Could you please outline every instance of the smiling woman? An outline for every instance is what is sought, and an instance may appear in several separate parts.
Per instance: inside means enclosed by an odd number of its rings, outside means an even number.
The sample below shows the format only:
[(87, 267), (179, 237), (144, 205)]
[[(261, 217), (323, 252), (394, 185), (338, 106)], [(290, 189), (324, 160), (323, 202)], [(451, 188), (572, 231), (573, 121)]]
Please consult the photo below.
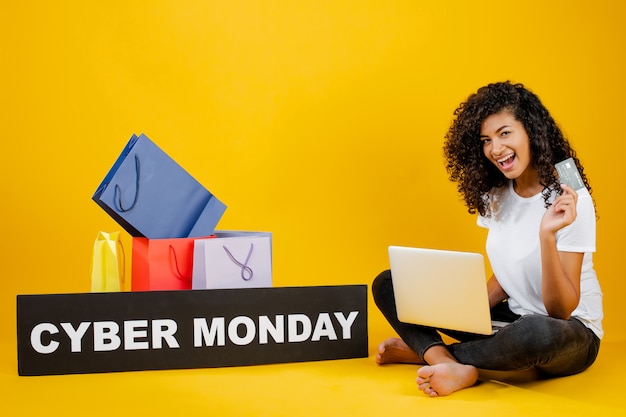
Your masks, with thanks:
[[(501, 82), (482, 87), (458, 108), (444, 145), (448, 171), (452, 180), (456, 181), (470, 213), (479, 211), (478, 224), (488, 229), (487, 252), (494, 273), (487, 283), (492, 319), (511, 323), (490, 337), (423, 326), (419, 323), (405, 323), (398, 320), (390, 272), (384, 271), (375, 279), (372, 290), (376, 303), (401, 339), (388, 339), (379, 346), (377, 363), (410, 362), (424, 366), (418, 370), (417, 384), (428, 396), (441, 396), (474, 385), (481, 370), (512, 372), (531, 371), (542, 377), (564, 376), (582, 372), (595, 361), (602, 336), (602, 295), (592, 260), (595, 249), (595, 210), (590, 191), (583, 187), (578, 191), (557, 181), (554, 164), (570, 157), (583, 172), (574, 152), (537, 96), (520, 84)], [(446, 345), (438, 330), (461, 342)]]

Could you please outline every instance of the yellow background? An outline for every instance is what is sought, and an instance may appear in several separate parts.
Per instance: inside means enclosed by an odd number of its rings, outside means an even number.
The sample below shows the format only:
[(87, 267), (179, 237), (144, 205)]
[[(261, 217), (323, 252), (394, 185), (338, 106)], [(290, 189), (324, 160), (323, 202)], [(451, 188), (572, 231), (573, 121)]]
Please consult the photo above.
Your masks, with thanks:
[[(146, 134), (229, 207), (218, 228), (273, 231), (274, 285), (369, 284), (378, 272), (388, 267), (386, 249), (389, 244), (483, 251), (485, 232), (477, 227), (445, 175), (441, 142), (457, 105), (484, 83), (509, 79), (523, 83), (539, 94), (577, 150), (592, 184), (599, 214), (596, 266), (605, 295), (606, 340), (626, 339), (620, 302), (626, 290), (622, 262), (624, 228), (621, 180), (626, 61), (625, 7), (621, 1), (445, 1), (381, 0), (153, 1), (111, 0), (104, 2), (60, 1), (5, 2), (0, 18), (2, 99), (2, 162), (0, 166), (3, 230), (0, 249), (2, 258), (1, 339), (15, 341), (15, 294), (88, 292), (92, 246), (98, 232), (122, 230), (90, 197), (133, 132)], [(371, 303), (370, 324), (372, 346), (390, 330)]]

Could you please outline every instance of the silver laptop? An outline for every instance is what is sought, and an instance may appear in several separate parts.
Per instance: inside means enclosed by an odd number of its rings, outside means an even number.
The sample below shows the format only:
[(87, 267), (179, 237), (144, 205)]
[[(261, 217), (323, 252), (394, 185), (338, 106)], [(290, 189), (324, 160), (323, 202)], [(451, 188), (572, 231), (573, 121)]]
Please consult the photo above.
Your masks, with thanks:
[(480, 254), (476, 253), (392, 246), (388, 249), (394, 291), (399, 321), (433, 327), (488, 335), (498, 330), (492, 326), (487, 290), (484, 257)]

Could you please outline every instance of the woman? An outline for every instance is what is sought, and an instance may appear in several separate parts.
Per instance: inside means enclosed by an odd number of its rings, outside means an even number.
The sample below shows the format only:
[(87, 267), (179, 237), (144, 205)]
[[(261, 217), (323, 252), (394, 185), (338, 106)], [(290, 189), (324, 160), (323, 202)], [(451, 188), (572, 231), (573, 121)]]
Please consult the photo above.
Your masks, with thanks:
[[(450, 179), (456, 182), (470, 213), (478, 213), (478, 225), (489, 229), (486, 250), (494, 274), (487, 282), (492, 319), (511, 323), (492, 336), (484, 336), (440, 330), (459, 341), (446, 345), (437, 329), (399, 322), (397, 318), (390, 271), (384, 271), (374, 281), (372, 289), (376, 304), (400, 337), (387, 339), (379, 346), (376, 363), (408, 363), (421, 364), (416, 381), (420, 390), (430, 396), (443, 396), (475, 384), (483, 370), (512, 372), (533, 371), (538, 377), (555, 377), (576, 374), (588, 368), (596, 358), (602, 336), (602, 295), (592, 261), (592, 254), (595, 250), (595, 208), (587, 178), (573, 149), (537, 96), (520, 84), (501, 82), (482, 87), (455, 111), (455, 118), (445, 138), (444, 149)], [(586, 187), (577, 191), (559, 182), (554, 164), (570, 157), (574, 160)]]

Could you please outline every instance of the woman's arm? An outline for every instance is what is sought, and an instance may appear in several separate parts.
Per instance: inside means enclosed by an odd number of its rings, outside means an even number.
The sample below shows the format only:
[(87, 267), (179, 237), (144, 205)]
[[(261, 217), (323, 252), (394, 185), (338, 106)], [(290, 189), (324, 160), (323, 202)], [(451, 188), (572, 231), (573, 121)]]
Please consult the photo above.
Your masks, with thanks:
[(542, 289), (543, 301), (549, 316), (562, 319), (569, 319), (571, 314), (578, 305), (580, 300), (580, 279), (583, 257), (583, 253), (569, 252), (559, 252), (556, 248), (556, 240), (549, 237), (542, 239), (541, 249), (542, 257)]
[(508, 298), (508, 294), (503, 290), (494, 274), (490, 278), (487, 283), (489, 304), (490, 308), (492, 308), (507, 298)]
[(583, 257), (583, 253), (571, 252), (561, 252), (557, 250), (556, 241), (556, 232), (570, 224), (576, 219), (576, 211), (577, 195), (575, 191), (567, 186), (562, 186), (564, 192), (547, 211), (542, 220), (540, 228), (541, 257), (542, 261), (542, 290), (543, 302), (549, 316), (562, 319), (569, 319), (572, 313), (579, 303), (580, 299), (580, 279)]

